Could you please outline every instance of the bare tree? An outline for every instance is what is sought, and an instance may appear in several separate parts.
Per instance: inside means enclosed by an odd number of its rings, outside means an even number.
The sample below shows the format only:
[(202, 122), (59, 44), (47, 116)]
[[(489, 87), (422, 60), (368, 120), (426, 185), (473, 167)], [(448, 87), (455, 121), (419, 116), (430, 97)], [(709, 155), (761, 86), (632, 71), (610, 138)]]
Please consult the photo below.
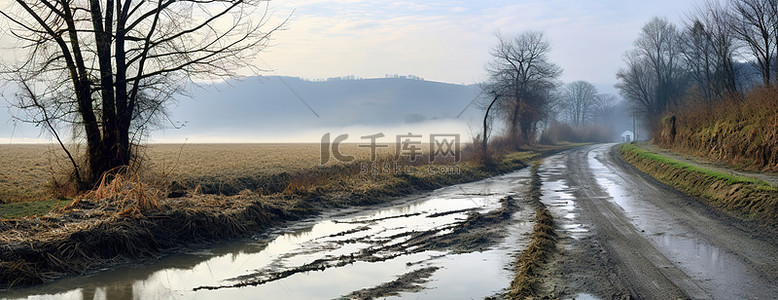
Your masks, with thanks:
[(597, 100), (597, 89), (591, 83), (584, 81), (577, 81), (566, 84), (563, 88), (561, 96), (562, 106), (562, 110), (572, 125), (579, 126), (585, 125), (591, 116), (591, 112)]
[(679, 35), (677, 29), (665, 19), (654, 18), (644, 26), (635, 44), (636, 48), (625, 56), (627, 67), (618, 71), (617, 76), (618, 82), (617, 87), (624, 98), (631, 102), (636, 110), (642, 112), (651, 124), (667, 107), (678, 105), (679, 100), (685, 92), (686, 80), (686, 72), (682, 69)]
[(628, 101), (632, 107), (634, 111), (646, 116), (658, 114), (657, 109), (658, 105), (654, 91), (657, 87), (657, 81), (653, 72), (647, 59), (638, 54), (636, 51), (626, 53), (625, 58), (626, 67), (620, 69), (617, 73), (617, 78), (619, 82), (616, 85), (622, 97)]
[(518, 142), (533, 143), (537, 125), (548, 114), (548, 106), (552, 99), (551, 91), (557, 86), (557, 79), (562, 71), (560, 67), (550, 62), (547, 57), (551, 48), (549, 43), (540, 32), (529, 31), (523, 33), (512, 39), (506, 38), (498, 34), (498, 45), (490, 51), (494, 60), (486, 67), (491, 77), (484, 87), (486, 91), (492, 92), (506, 101), (498, 101), (500, 109), (505, 117), (511, 138), (514, 138), (514, 145), (518, 146)]
[[(5, 79), (18, 83), (21, 91), (16, 96), (19, 108), (41, 111), (28, 121), (51, 124), (50, 129), (55, 132), (56, 124), (69, 124), (82, 133), (86, 144), (85, 166), (88, 171), (76, 178), (87, 187), (109, 171), (129, 165), (133, 157), (132, 147), (152, 119), (164, 112), (164, 105), (192, 78), (221, 79), (237, 75), (238, 70), (258, 70), (251, 66), (251, 59), (266, 46), (269, 36), (284, 23), (268, 27), (267, 1), (183, 0), (134, 1), (130, 0), (49, 0), (31, 1), (17, 0), (0, 11), (12, 26), (9, 31), (19, 40), (18, 52), (24, 59), (3, 66), (2, 73)], [(80, 165), (74, 163), (77, 172)]]
[(731, 27), (736, 36), (748, 50), (746, 59), (750, 61), (761, 73), (764, 86), (770, 86), (774, 65), (773, 59), (778, 59), (776, 52), (778, 44), (778, 1), (772, 0), (732, 0), (728, 11), (730, 11)]
[(602, 121), (606, 121), (602, 119), (607, 118), (607, 114), (611, 112), (618, 101), (618, 96), (611, 94), (598, 94), (595, 98), (594, 104), (593, 104), (591, 109), (591, 113), (595, 122)]
[(687, 23), (681, 37), (684, 63), (691, 79), (704, 100), (709, 103), (725, 95), (738, 93), (737, 78), (734, 63), (734, 56), (736, 49), (736, 41), (730, 27), (732, 23), (730, 16), (722, 6), (720, 2), (708, 2), (703, 6), (698, 7), (687, 18)]

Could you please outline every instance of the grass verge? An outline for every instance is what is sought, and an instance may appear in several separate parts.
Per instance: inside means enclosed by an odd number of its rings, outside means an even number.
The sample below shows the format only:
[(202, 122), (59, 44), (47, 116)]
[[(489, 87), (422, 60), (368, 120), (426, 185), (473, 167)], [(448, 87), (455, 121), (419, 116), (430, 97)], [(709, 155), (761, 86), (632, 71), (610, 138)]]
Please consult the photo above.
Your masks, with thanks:
[(400, 196), (453, 184), (478, 180), (528, 166), (524, 160), (554, 153), (578, 146), (574, 143), (558, 147), (546, 147), (541, 150), (509, 155), (501, 159), (495, 169), (485, 169), (475, 163), (462, 163), (457, 172), (438, 172), (441, 166), (435, 166), (437, 171), (420, 172), (432, 166), (415, 166), (400, 173), (387, 172), (363, 173), (357, 164), (337, 172), (331, 170), (306, 177), (294, 177), (283, 180), (281, 192), (269, 193), (259, 190), (245, 190), (231, 196), (202, 194), (195, 192), (176, 198), (168, 198), (159, 190), (131, 178), (118, 182), (106, 182), (104, 187), (74, 201), (68, 208), (39, 217), (0, 220), (0, 247), (4, 249), (0, 254), (0, 289), (50, 282), (64, 276), (80, 274), (129, 261), (153, 257), (195, 244), (245, 237), (286, 222), (312, 216), (327, 209), (388, 202)]
[(73, 200), (66, 200), (52, 199), (52, 200), (32, 202), (22, 202), (16, 203), (0, 204), (0, 219), (16, 218), (30, 216), (44, 215), (55, 209), (63, 207), (71, 203)]
[(622, 144), (618, 149), (624, 159), (642, 171), (662, 182), (692, 196), (702, 197), (710, 205), (722, 209), (727, 213), (743, 220), (754, 221), (773, 230), (778, 229), (778, 191), (767, 183), (761, 180), (717, 172), (694, 166), (665, 157), (645, 150), (633, 144)]
[(510, 299), (541, 298), (537, 285), (543, 266), (550, 256), (552, 252), (556, 249), (556, 234), (554, 230), (554, 221), (552, 216), (544, 204), (540, 203), (541, 191), (540, 193), (541, 184), (540, 177), (537, 172), (539, 163), (536, 163), (532, 169), (531, 188), (529, 192), (532, 202), (536, 205), (535, 225), (531, 237), (530, 243), (517, 259), (515, 265), (518, 271), (511, 284), (508, 295)]

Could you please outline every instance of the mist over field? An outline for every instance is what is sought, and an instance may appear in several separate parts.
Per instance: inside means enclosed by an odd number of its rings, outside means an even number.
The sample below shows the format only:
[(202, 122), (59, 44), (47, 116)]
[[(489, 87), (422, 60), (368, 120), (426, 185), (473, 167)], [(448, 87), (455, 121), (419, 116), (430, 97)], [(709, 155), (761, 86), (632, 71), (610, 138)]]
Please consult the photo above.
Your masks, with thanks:
[[(178, 102), (168, 105), (169, 117), (160, 122), (161, 129), (151, 133), (150, 143), (268, 143), (291, 142), (317, 143), (327, 131), (335, 135), (345, 133), (350, 135), (348, 142), (361, 142), (360, 136), (384, 133), (386, 142), (392, 142), (397, 134), (422, 134), (425, 138), (430, 134), (460, 134), (464, 142), (479, 134), (484, 111), (477, 106), (477, 98), (483, 98), (477, 85), (452, 84), (425, 80), (418, 78), (374, 78), (370, 79), (336, 78), (325, 80), (308, 80), (297, 77), (279, 76), (262, 76), (211, 84), (190, 86), (186, 95), (177, 96)], [(44, 143), (53, 142), (47, 132), (29, 124), (13, 120), (13, 115), (24, 117), (22, 113), (4, 103), (0, 107), (0, 143)], [(621, 132), (632, 126), (620, 110), (611, 120), (613, 130)], [(614, 87), (607, 85), (596, 85), (600, 91), (611, 91)], [(496, 130), (501, 130), (501, 123), (496, 124)]]
[[(263, 76), (212, 84), (204, 84), (189, 87), (187, 95), (177, 97), (179, 101), (168, 106), (169, 118), (159, 122), (162, 129), (152, 133), (150, 141), (154, 143), (190, 143), (319, 142), (324, 133), (340, 134), (345, 133), (350, 134), (349, 142), (360, 142), (359, 136), (384, 133), (387, 142), (396, 135), (410, 133), (427, 135), (435, 133), (458, 134), (468, 139), (478, 131), (483, 113), (473, 104), (480, 92), (476, 85), (460, 85), (405, 78), (351, 79), (332, 79), (324, 81), (310, 81), (295, 77)], [(0, 112), (0, 121), (5, 125), (0, 128), (0, 143), (49, 142), (49, 134), (42, 134), (39, 128), (18, 122), (15, 129), (11, 115), (12, 109), (4, 107)]]
[(388, 136), (396, 132), (429, 133), (433, 132), (469, 134), (469, 126), (477, 129), (479, 110), (471, 104), (480, 93), (475, 85), (459, 85), (419, 80), (398, 78), (364, 79), (355, 80), (335, 79), (324, 81), (309, 81), (292, 77), (267, 76), (259, 78), (255, 77), (193, 89), (192, 99), (182, 99), (172, 115), (171, 120), (186, 122), (180, 130), (168, 130), (152, 137), (155, 142), (188, 140), (198, 142), (318, 142), (325, 132), (352, 134), (359, 142), (357, 135), (363, 136), (382, 132)]

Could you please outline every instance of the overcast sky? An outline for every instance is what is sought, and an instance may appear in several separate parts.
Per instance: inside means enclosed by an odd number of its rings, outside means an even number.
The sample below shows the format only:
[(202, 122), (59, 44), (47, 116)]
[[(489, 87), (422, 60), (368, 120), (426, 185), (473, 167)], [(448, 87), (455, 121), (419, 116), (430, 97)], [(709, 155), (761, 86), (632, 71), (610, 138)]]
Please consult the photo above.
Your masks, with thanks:
[[(616, 82), (615, 74), (623, 62), (623, 54), (630, 49), (642, 26), (654, 16), (665, 17), (677, 24), (700, 0), (564, 0), (542, 1), (518, 0), (460, 1), (352, 0), (273, 0), (268, 2), (274, 18), (269, 25), (290, 16), (286, 29), (273, 35), (271, 45), (256, 61), (256, 65), (269, 70), (261, 75), (283, 75), (314, 79), (351, 75), (368, 78), (382, 77), (386, 74), (417, 75), (428, 80), (459, 84), (472, 84), (486, 80), (484, 67), (490, 59), (489, 51), (496, 42), (495, 33), (499, 31), (506, 36), (512, 36), (527, 30), (543, 31), (552, 45), (551, 60), (564, 68), (563, 81), (585, 80), (594, 83), (602, 93), (618, 93), (613, 86)], [(0, 25), (0, 52), (4, 59), (12, 58), (16, 50), (10, 41), (4, 20)], [(1, 115), (0, 116), (0, 137), (13, 136), (10, 117)], [(0, 5), (4, 7), (11, 4), (11, 0), (0, 0)], [(26, 135), (35, 130), (27, 130)]]
[(489, 50), (495, 43), (494, 33), (499, 31), (508, 36), (528, 30), (543, 31), (552, 44), (551, 59), (564, 68), (563, 81), (586, 80), (602, 86), (615, 84), (615, 73), (622, 64), (623, 53), (630, 48), (642, 25), (654, 16), (662, 16), (676, 22), (699, 1), (659, 0), (589, 0), (519, 1), (511, 0), (471, 1), (297, 0), (297, 1), (271, 1), (275, 18), (292, 15), (286, 30), (275, 35), (271, 47), (262, 56), (262, 60), (279, 75), (288, 75), (314, 79), (347, 75), (366, 77), (382, 77), (386, 74), (414, 74), (429, 80), (461, 84), (480, 82), (486, 77), (482, 67), (489, 61)]

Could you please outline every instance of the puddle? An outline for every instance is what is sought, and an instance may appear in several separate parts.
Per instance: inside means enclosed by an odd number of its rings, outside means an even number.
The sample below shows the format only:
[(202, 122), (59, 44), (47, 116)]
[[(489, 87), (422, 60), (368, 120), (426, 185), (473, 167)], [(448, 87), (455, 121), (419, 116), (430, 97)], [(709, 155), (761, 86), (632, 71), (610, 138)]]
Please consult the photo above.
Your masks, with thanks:
[(572, 299), (579, 300), (597, 300), (601, 299), (593, 295), (584, 293), (578, 293), (580, 294), (576, 294)]
[(727, 252), (704, 241), (671, 234), (652, 236), (651, 241), (662, 249), (663, 254), (692, 278), (706, 291), (712, 291), (715, 299), (764, 299), (758, 294), (754, 294), (750, 291), (762, 291), (766, 286), (767, 282), (751, 280), (757, 276), (734, 255)]
[(539, 174), (542, 178), (543, 184), (541, 188), (542, 195), (541, 200), (551, 212), (559, 226), (567, 235), (575, 239), (580, 239), (588, 235), (589, 231), (586, 227), (578, 221), (578, 217), (576, 203), (576, 199), (573, 194), (574, 190), (569, 187), (563, 177), (566, 167), (564, 163), (565, 155), (558, 155), (546, 159), (546, 160), (539, 170)]
[[(501, 207), (500, 199), (508, 195), (522, 199), (530, 177), (527, 169), (476, 182), (447, 187), (422, 195), (398, 200), (391, 205), (353, 210), (299, 223), (267, 237), (164, 258), (150, 265), (127, 267), (58, 281), (52, 284), (7, 292), (6, 297), (18, 298), (91, 299), (124, 298), (253, 299), (259, 295), (271, 299), (307, 299), (338, 298), (356, 290), (373, 287), (396, 279), (399, 275), (430, 266), (438, 267), (423, 289), (415, 295), (404, 293), (399, 297), (426, 298), (481, 298), (493, 295), (508, 287), (514, 274), (506, 267), (511, 266), (516, 251), (525, 247), (532, 225), (534, 210), (518, 210), (507, 227), (507, 237), (492, 247), (475, 252), (456, 254), (445, 251), (388, 251), (381, 248), (404, 244), (416, 232), (431, 232), (438, 235), (449, 233), (452, 227), (466, 219), (471, 212), (487, 213)], [(369, 261), (356, 259), (340, 265), (294, 273), (278, 279), (279, 274), (317, 262), (342, 262), (344, 258), (358, 256), (366, 252), (372, 253)], [(192, 290), (199, 287), (227, 286), (247, 282), (260, 284), (246, 287)]]

